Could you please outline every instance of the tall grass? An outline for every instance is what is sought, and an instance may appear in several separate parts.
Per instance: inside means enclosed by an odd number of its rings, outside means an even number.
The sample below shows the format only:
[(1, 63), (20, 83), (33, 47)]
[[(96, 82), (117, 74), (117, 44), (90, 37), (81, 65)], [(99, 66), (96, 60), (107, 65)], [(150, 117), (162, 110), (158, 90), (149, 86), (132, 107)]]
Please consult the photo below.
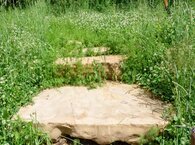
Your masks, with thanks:
[[(96, 82), (102, 82), (103, 78), (99, 71), (99, 65), (96, 71), (95, 78), (91, 76), (84, 77), (67, 69), (65, 73), (60, 76), (56, 74), (56, 68), (53, 63), (57, 57), (72, 56), (81, 56), (78, 50), (86, 47), (103, 46), (110, 47), (109, 54), (124, 54), (128, 56), (127, 60), (123, 65), (123, 77), (122, 81), (128, 83), (137, 83), (149, 89), (163, 100), (172, 102), (176, 114), (170, 121), (169, 125), (161, 136), (157, 137), (151, 144), (174, 144), (178, 145), (185, 144), (189, 144), (189, 128), (195, 125), (194, 99), (195, 97), (195, 72), (195, 53), (194, 40), (195, 36), (194, 17), (194, 5), (186, 2), (177, 3), (172, 9), (172, 15), (167, 15), (163, 8), (163, 3), (156, 4), (154, 8), (148, 5), (148, 1), (134, 3), (134, 6), (129, 6), (128, 9), (119, 9), (114, 6), (110, 6), (109, 10), (100, 12), (84, 8), (76, 11), (69, 9), (64, 14), (54, 15), (50, 7), (41, 0), (35, 6), (22, 10), (17, 9), (11, 10), (0, 10), (0, 17), (1, 21), (0, 26), (0, 101), (0, 144), (14, 144), (18, 145), (27, 144), (50, 144), (47, 136), (30, 123), (24, 123), (20, 120), (14, 121), (11, 119), (20, 107), (31, 101), (32, 97), (45, 88), (66, 84), (90, 84)], [(67, 46), (68, 40), (76, 40), (81, 42), (81, 45), (72, 44)]]
[(150, 8), (154, 8), (160, 3), (162, 3), (162, 0), (78, 0), (45, 0), (47, 4), (47, 5), (51, 6), (52, 12), (57, 13), (59, 16), (59, 13), (63, 13), (69, 11), (77, 11), (80, 9), (90, 10), (94, 10), (98, 11), (103, 12), (115, 9), (121, 9), (126, 10), (130, 8), (136, 8), (141, 4), (145, 4), (149, 6)]
[(20, 8), (26, 8), (26, 7), (34, 4), (38, 1), (36, 0), (0, 0), (0, 7), (3, 7), (7, 9), (12, 8), (17, 8), (15, 7)]
[(25, 124), (20, 121), (13, 121), (12, 118), (14, 114), (20, 107), (30, 101), (33, 94), (34, 94), (43, 87), (42, 83), (44, 79), (48, 79), (52, 77), (51, 72), (51, 68), (49, 65), (50, 61), (51, 63), (52, 49), (49, 44), (44, 41), (43, 37), (44, 31), (46, 31), (48, 24), (45, 18), (45, 10), (41, 8), (44, 5), (38, 5), (32, 9), (20, 10), (17, 9), (9, 11), (1, 11), (0, 14), (1, 21), (0, 26), (0, 59), (1, 57), (0, 66), (0, 144), (4, 145), (13, 144), (32, 144), (42, 144), (46, 142), (49, 142), (45, 134), (42, 133), (32, 126), (31, 123)]

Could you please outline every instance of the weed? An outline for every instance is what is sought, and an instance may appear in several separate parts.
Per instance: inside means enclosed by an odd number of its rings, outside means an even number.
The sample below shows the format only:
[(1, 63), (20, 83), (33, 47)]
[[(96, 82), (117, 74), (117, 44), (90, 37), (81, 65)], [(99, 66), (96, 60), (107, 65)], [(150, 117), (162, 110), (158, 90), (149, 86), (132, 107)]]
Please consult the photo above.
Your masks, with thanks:
[[(130, 2), (136, 4), (128, 9), (118, 9), (115, 5), (107, 10), (99, 12), (89, 9), (77, 9), (77, 11), (67, 9), (66, 13), (53, 15), (52, 11), (50, 11), (44, 1), (39, 1), (34, 6), (24, 9), (15, 9), (8, 11), (1, 9), (0, 14), (1, 21), (0, 26), (0, 131), (0, 144), (49, 144), (47, 136), (30, 123), (25, 123), (19, 120), (12, 121), (12, 117), (20, 107), (30, 102), (33, 96), (38, 93), (42, 89), (66, 84), (87, 85), (94, 87), (96, 83), (100, 83), (104, 81), (105, 77), (100, 65), (94, 64), (94, 69), (91, 73), (84, 75), (86, 70), (82, 66), (78, 64), (78, 70), (74, 70), (69, 67), (56, 67), (53, 62), (59, 57), (71, 56), (80, 57), (86, 55), (80, 53), (82, 48), (104, 46), (110, 48), (108, 54), (124, 54), (129, 57), (123, 64), (123, 68), (122, 81), (129, 83), (137, 83), (149, 89), (162, 99), (167, 101), (171, 101), (176, 113), (162, 135), (155, 138), (154, 143), (167, 145), (171, 144), (189, 144), (189, 128), (195, 125), (195, 112), (194, 108), (195, 88), (195, 68), (194, 64), (195, 57), (194, 40), (195, 36), (194, 17), (194, 5), (189, 2), (182, 2), (176, 3), (172, 10), (172, 15), (168, 16), (163, 9), (163, 5), (155, 4), (154, 8), (148, 7), (146, 1)], [(82, 43), (69, 44), (70, 40), (75, 40)]]

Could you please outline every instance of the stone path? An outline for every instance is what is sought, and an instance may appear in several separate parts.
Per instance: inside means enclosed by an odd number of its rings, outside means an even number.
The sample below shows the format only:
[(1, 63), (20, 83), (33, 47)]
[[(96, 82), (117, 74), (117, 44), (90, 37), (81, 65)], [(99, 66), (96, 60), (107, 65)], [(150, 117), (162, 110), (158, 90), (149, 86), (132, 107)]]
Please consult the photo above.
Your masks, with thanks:
[(94, 89), (87, 89), (87, 87), (79, 87), (67, 86), (59, 88), (49, 89), (42, 92), (34, 98), (34, 104), (21, 108), (18, 114), (23, 120), (30, 121), (36, 119), (40, 124), (43, 129), (50, 133), (51, 136), (58, 136), (56, 138), (62, 134), (67, 134), (75, 137), (93, 140), (100, 144), (108, 144), (117, 141), (121, 141), (129, 143), (137, 142), (141, 136), (147, 132), (152, 127), (164, 128), (167, 123), (161, 118), (163, 107), (161, 102), (156, 100), (152, 100), (148, 94), (142, 89), (141, 89), (136, 85), (129, 85), (111, 82), (107, 82), (104, 86)]
[(61, 58), (57, 59), (55, 63), (58, 65), (74, 65), (79, 62), (81, 62), (82, 65), (90, 65), (94, 63), (95, 61), (95, 63), (106, 64), (111, 64), (109, 65), (116, 64), (118, 65), (124, 60), (125, 56), (119, 55), (107, 55), (105, 56), (96, 56), (90, 57), (76, 58), (72, 57), (74, 58), (69, 57), (67, 58)]
[(61, 67), (66, 67), (68, 65), (75, 67), (78, 62), (80, 62), (84, 68), (85, 67), (88, 68), (88, 69), (88, 71), (94, 71), (93, 69), (90, 69), (89, 68), (91, 68), (95, 65), (92, 64), (96, 63), (101, 64), (101, 65), (103, 68), (105, 73), (108, 80), (115, 80), (113, 81), (120, 80), (121, 78), (121, 66), (122, 62), (126, 59), (126, 57), (122, 55), (105, 55), (107, 56), (101, 55), (103, 56), (96, 56), (88, 57), (76, 58), (72, 57), (64, 58), (60, 58), (55, 61), (55, 64), (60, 66)]
[[(96, 142), (101, 145), (108, 144), (118, 141), (129, 143), (136, 143), (139, 141), (140, 137), (147, 133), (152, 127), (156, 127), (162, 129), (169, 123), (162, 119), (162, 113), (165, 106), (163, 106), (161, 101), (153, 99), (151, 99), (151, 94), (142, 89), (136, 85), (128, 85), (117, 82), (107, 81), (103, 86), (93, 89), (88, 89), (87, 87), (67, 86), (61, 87), (59, 88), (47, 89), (41, 92), (33, 100), (33, 104), (21, 108), (17, 114), (20, 117), (25, 121), (32, 121), (37, 124), (50, 135), (51, 139), (58, 140), (61, 135), (69, 135), (73, 137), (91, 140)], [(115, 74), (118, 78), (122, 72), (120, 70), (122, 61), (125, 59), (125, 56), (117, 55), (116, 56), (110, 55), (108, 56), (101, 56), (78, 58), (60, 58), (56, 60), (55, 64), (65, 68), (67, 65), (74, 66), (79, 60), (84, 67), (92, 65), (94, 62), (101, 64), (104, 68), (107, 75)]]

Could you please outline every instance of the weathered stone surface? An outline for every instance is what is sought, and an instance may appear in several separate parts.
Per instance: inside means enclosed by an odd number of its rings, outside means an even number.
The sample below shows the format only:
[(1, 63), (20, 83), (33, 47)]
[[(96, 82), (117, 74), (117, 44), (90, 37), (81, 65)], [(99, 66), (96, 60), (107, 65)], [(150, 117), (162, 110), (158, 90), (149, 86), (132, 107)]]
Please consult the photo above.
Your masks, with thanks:
[(54, 145), (69, 145), (66, 140), (67, 139), (59, 139), (59, 141), (58, 142), (53, 144)]
[(107, 47), (94, 47), (92, 48), (86, 48), (82, 49), (82, 51), (85, 55), (86, 54), (90, 52), (94, 54), (95, 55), (101, 54), (99, 55), (107, 53), (109, 50), (109, 48)]
[(53, 142), (57, 142), (62, 133), (60, 129), (56, 128), (55, 128), (50, 132), (49, 136), (50, 134), (50, 138), (51, 138)]
[[(64, 58), (60, 58), (56, 60), (55, 64), (58, 65), (65, 65), (63, 66), (69, 65), (74, 66), (79, 62), (85, 67), (92, 67), (94, 62), (102, 65), (104, 69), (108, 79), (111, 80), (120, 80), (121, 74), (121, 64), (122, 62), (126, 57), (122, 55), (106, 55), (104, 56), (87, 57), (77, 58), (72, 57)], [(91, 69), (92, 71), (94, 70), (92, 69)]]
[(150, 95), (136, 85), (130, 85), (111, 82), (107, 82), (104, 86), (94, 89), (89, 89), (86, 87), (79, 87), (67, 86), (59, 88), (49, 89), (45, 90), (33, 99), (34, 100), (34, 104), (21, 108), (17, 115), (26, 121), (32, 121), (36, 119), (35, 123), (38, 121), (41, 127), (50, 134), (54, 131), (54, 137), (57, 138), (56, 134), (60, 136), (61, 132), (63, 135), (67, 134), (74, 137), (93, 140), (100, 144), (108, 144), (117, 141), (121, 141), (129, 143), (137, 142), (141, 135), (145, 134), (151, 127), (157, 127), (161, 129), (168, 123), (161, 118), (161, 114), (163, 109), (162, 102), (155, 100), (151, 100)]
[(105, 56), (100, 56), (84, 57), (80, 58), (70, 57), (64, 58), (60, 58), (56, 60), (56, 64), (67, 65), (67, 64), (72, 65), (77, 64), (75, 63), (81, 62), (81, 64), (85, 65), (89, 65), (95, 62), (97, 63), (104, 64), (104, 63), (107, 64), (107, 63), (112, 64), (118, 64), (122, 61), (124, 60), (125, 56), (119, 55), (103, 55)]
[(82, 46), (82, 42), (81, 42), (77, 40), (69, 40), (67, 43), (67, 45), (78, 45)]

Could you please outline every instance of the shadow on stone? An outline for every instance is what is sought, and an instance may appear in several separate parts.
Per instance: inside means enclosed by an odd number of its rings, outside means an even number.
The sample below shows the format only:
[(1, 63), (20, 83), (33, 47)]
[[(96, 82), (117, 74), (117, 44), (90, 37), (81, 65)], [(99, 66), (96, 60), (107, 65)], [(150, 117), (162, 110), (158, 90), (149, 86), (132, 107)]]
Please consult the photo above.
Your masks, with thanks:
[[(81, 145), (79, 144), (84, 145), (100, 145), (95, 142), (91, 140), (83, 139), (74, 138), (70, 136), (66, 136), (67, 143), (70, 145), (72, 145), (74, 143), (74, 139), (76, 143), (77, 142), (78, 145)], [(119, 141), (115, 141), (117, 142), (113, 142), (112, 144), (106, 144), (109, 145), (132, 145), (124, 142)]]

